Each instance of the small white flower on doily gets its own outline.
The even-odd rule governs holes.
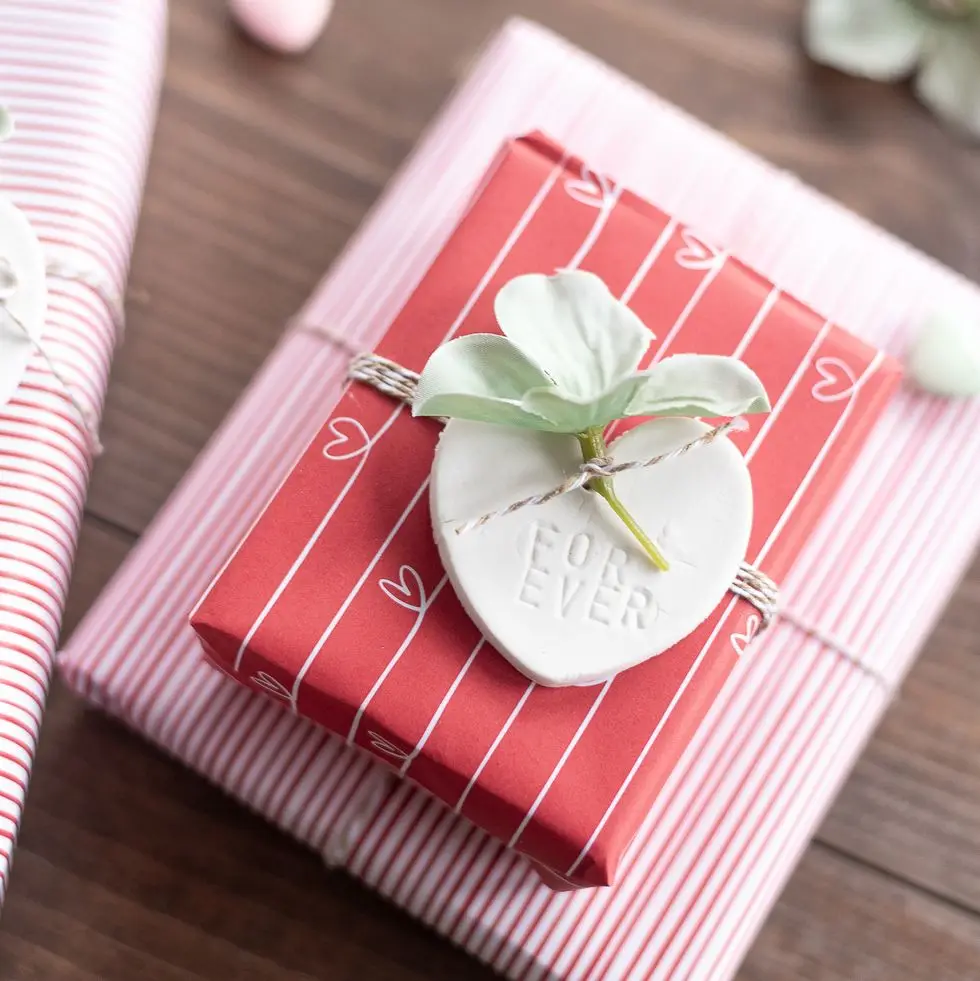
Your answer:
[[[980,136],[980,0],[810,0],[806,21],[806,45],[811,56],[818,61],[848,73],[882,81],[896,81],[914,74],[916,95],[938,116],[976,136]]]

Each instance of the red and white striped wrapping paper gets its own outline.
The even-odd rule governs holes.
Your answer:
[[[6,0],[0,4],[0,100],[15,117],[16,135],[0,148],[0,195],[16,204],[29,219],[49,259],[65,275],[50,279],[44,348],[80,404],[99,415],[119,320],[106,300],[123,292],[153,122],[163,46],[165,0]],[[30,773],[86,491],[90,462],[89,438],[76,408],[41,356],[35,357],[13,399],[0,409],[0,899],[5,891],[13,847]]]
[[[574,886],[601,886],[615,882],[619,861],[667,776],[761,620],[751,604],[726,596],[702,625],[666,652],[598,686],[550,688],[531,683],[484,640],[452,588],[433,538],[427,495],[439,426],[412,417],[402,404],[362,384],[347,388],[289,476],[191,615],[210,659],[225,671],[383,760],[482,828]],[[520,273],[573,266],[596,273],[640,317],[654,336],[650,359],[691,352],[739,355],[764,383],[774,406],[729,437],[748,465],[755,494],[748,559],[779,580],[819,517],[899,383],[900,365],[825,320],[664,214],[538,135],[512,141],[503,149],[481,193],[377,347],[377,354],[417,371],[446,336],[497,329],[491,306],[501,285]],[[604,614],[604,644],[621,643],[614,598]],[[564,606],[586,633],[591,606],[572,597]],[[623,581],[648,559],[623,550]],[[596,575],[612,554],[595,549]],[[527,631],[549,629],[542,619],[523,623]],[[563,547],[547,533],[552,555]],[[514,600],[525,587],[516,573]],[[581,570],[572,581],[587,590]]]
[[[749,649],[659,796],[610,888],[556,894],[542,884],[526,862],[360,753],[206,666],[185,616],[323,420],[343,378],[348,356],[302,329],[288,335],[73,639],[61,662],[69,684],[315,849],[512,978],[726,978],[732,973],[971,555],[980,535],[980,403],[950,403],[905,390],[895,398],[782,586],[795,616],[820,626],[823,640],[781,621]],[[495,41],[299,318],[328,326],[355,346],[371,347],[401,307],[458,220],[480,176],[505,137],[538,128],[753,265],[784,289],[887,352],[898,353],[931,297],[943,296],[980,310],[980,293],[968,283],[767,165],[567,44],[534,26],[514,21]],[[829,646],[828,638],[862,656],[864,671]]]

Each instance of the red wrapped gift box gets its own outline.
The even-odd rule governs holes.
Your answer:
[[[347,387],[333,413],[195,611],[192,624],[219,667],[385,760],[481,827],[573,884],[602,885],[614,881],[618,862],[726,677],[760,624],[754,608],[732,595],[698,630],[670,651],[597,687],[549,689],[528,682],[484,641],[449,587],[431,534],[426,491],[438,427],[368,387]],[[749,463],[757,505],[748,559],[777,579],[786,572],[900,377],[898,364],[818,316],[659,211],[536,135],[508,145],[466,216],[378,347],[378,353],[419,371],[434,348],[455,334],[496,330],[491,306],[497,289],[516,274],[579,267],[597,273],[634,308],[655,335],[650,357],[687,352],[737,355],[761,375],[774,409],[733,437]]]

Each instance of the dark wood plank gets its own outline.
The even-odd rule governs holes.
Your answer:
[[[955,597],[820,832],[820,838],[838,848],[974,910],[980,910],[980,723],[975,697],[980,688],[980,562]]]
[[[977,977],[977,966],[980,961],[980,923],[977,918],[921,893],[910,891],[905,883],[891,879],[818,845],[809,850],[742,968],[738,981],[854,981],[876,979],[891,981],[968,981]]]
[[[44,977],[98,977],[110,981],[242,978],[263,981],[320,977],[415,981],[486,977],[459,951],[431,935],[341,874],[329,872],[307,849],[274,832],[226,796],[96,712],[87,709],[56,684],[17,856],[16,884],[0,929],[0,977],[23,978],[55,957],[71,966],[67,973],[47,973]]]
[[[65,610],[62,627],[62,637],[67,638],[117,570],[122,563],[135,541],[135,536],[90,515],[86,515],[82,523],[79,538],[77,558]]]
[[[465,69],[491,32],[513,11],[541,21],[869,217],[967,273],[980,273],[975,228],[980,218],[980,174],[974,150],[943,132],[904,89],[858,82],[810,66],[799,52],[799,0],[481,0],[341,0],[327,35],[305,59],[284,62],[253,47],[229,27],[221,0],[172,0],[170,61],[134,268],[129,334],[116,362],[104,430],[107,453],[97,467],[65,626],[71,629],[179,479]],[[269,828],[218,792],[57,689],[53,693],[7,907],[0,928],[0,976],[14,978],[485,978],[489,973]],[[980,681],[980,569],[977,564],[959,591],[742,970],[744,979],[969,978],[980,958],[976,911],[980,911],[980,733],[973,696]]]

